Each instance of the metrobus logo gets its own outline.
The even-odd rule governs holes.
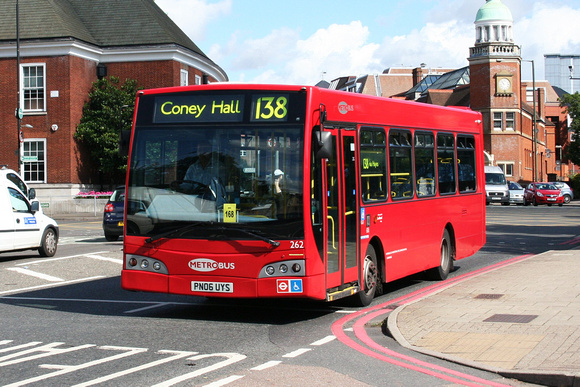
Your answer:
[[[213,260],[206,258],[201,258],[190,261],[187,265],[193,270],[201,272],[210,272],[219,269],[227,270],[231,270],[235,269],[235,264],[233,263],[217,262]]]
[[[349,112],[355,111],[354,110],[354,106],[352,105],[350,105],[343,101],[338,104],[338,109],[341,114],[346,114]]]

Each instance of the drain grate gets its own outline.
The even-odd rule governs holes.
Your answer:
[[[480,294],[473,298],[478,299],[498,299],[504,296],[504,294]]]
[[[514,323],[528,323],[534,320],[539,315],[527,315],[505,314],[496,314],[484,320],[484,322],[493,322]]]

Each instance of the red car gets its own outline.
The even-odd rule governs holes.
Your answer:
[[[527,205],[531,203],[535,206],[539,204],[546,204],[550,206],[553,204],[557,204],[561,207],[564,203],[564,197],[561,191],[554,185],[550,183],[538,183],[530,183],[527,187],[524,192],[524,205],[528,206]]]

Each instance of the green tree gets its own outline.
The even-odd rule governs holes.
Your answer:
[[[91,163],[99,174],[100,183],[106,182],[116,184],[123,181],[127,163],[127,156],[122,156],[119,151],[120,132],[131,129],[136,94],[139,89],[136,80],[127,79],[122,84],[118,77],[111,77],[103,78],[93,83],[89,96],[89,101],[83,106],[83,114],[74,136],[85,148],[90,153]]]
[[[571,139],[572,141],[565,147],[565,157],[576,165],[580,165],[580,95],[577,91],[576,93],[563,95],[560,99],[560,106],[565,108],[565,112],[570,116],[571,122],[569,130],[573,132]]]

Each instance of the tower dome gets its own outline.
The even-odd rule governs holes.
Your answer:
[[[487,0],[485,5],[482,6],[478,11],[476,16],[475,23],[486,21],[492,21],[490,20],[498,21],[500,20],[513,22],[513,18],[511,12],[508,7],[503,4],[500,0]]]
[[[503,4],[501,0],[486,0],[486,3],[478,10],[475,21],[476,37],[476,45],[491,43],[513,43],[512,29],[513,27],[513,19],[512,14],[508,7]]]

